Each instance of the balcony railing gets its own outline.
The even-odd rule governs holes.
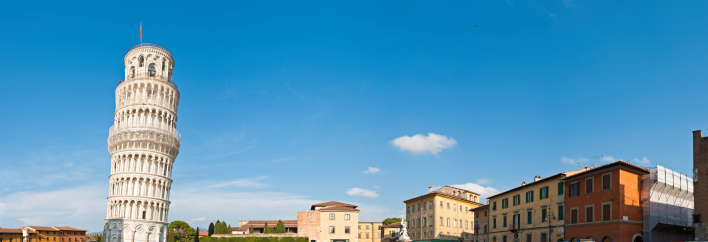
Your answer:
[[[175,82],[173,81],[172,81],[170,77],[165,77],[161,75],[152,74],[146,73],[138,73],[140,74],[129,75],[127,79],[128,80],[139,79],[144,78],[153,79],[166,82],[171,84],[176,88],[178,88]],[[119,85],[124,82],[126,82],[126,79],[122,79],[119,81]]]
[[[159,48],[165,51],[169,54],[172,55],[170,50],[169,50],[165,47],[158,44],[152,43],[141,43],[136,45],[135,45],[129,49],[126,53],[129,52],[134,49],[141,47],[154,47]]]

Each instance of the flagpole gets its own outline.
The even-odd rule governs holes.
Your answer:
[[[142,20],[140,23],[140,42],[142,45]]]

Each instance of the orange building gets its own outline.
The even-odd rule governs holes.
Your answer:
[[[621,161],[597,167],[562,179],[566,190],[565,201],[566,222],[565,227],[565,237],[574,242],[580,239],[591,239],[604,242],[642,242],[643,217],[641,199],[642,185],[641,187],[642,177],[650,172],[646,169]]]

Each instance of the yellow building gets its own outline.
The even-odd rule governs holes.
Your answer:
[[[474,209],[475,224],[474,237],[472,241],[477,242],[489,242],[490,240],[488,235],[489,231],[489,204],[482,206]]]
[[[381,234],[382,242],[393,242],[397,241],[398,237],[398,233],[400,232],[401,226],[401,222],[398,222],[390,224],[381,226],[380,230]]]
[[[27,229],[30,231],[35,232],[37,240],[36,242],[40,242],[47,241],[51,242],[58,241],[63,241],[60,232],[60,230],[54,227],[34,226],[28,226],[23,228],[23,229]]]
[[[380,230],[383,224],[380,222],[359,222],[357,227],[358,231],[358,242],[381,242],[381,235]]]
[[[358,217],[359,211],[355,205],[331,201],[323,203],[315,204],[311,206],[311,211],[305,212],[298,212],[298,236],[303,237],[308,237],[311,242],[356,242],[358,233]]]
[[[471,241],[474,230],[474,218],[473,209],[483,205],[479,201],[479,194],[474,192],[448,186],[446,186],[434,191],[429,187],[428,193],[411,199],[405,200],[406,208],[406,219],[409,237],[414,241],[430,241],[434,240],[443,241]]]
[[[0,242],[22,242],[23,237],[22,230],[23,229],[21,229],[0,228]],[[32,242],[36,242],[37,240],[37,234],[33,231],[30,230],[28,234],[29,234],[28,239]]]
[[[564,192],[562,178],[584,170],[575,171],[560,173],[543,179],[539,176],[535,177],[533,182],[526,184],[489,197],[489,236],[491,242],[510,242],[516,239],[521,242],[532,241],[564,241]]]

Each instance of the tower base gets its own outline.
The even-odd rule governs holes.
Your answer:
[[[126,219],[107,219],[104,228],[103,236],[105,242],[167,242],[167,230],[168,224],[162,222],[138,220]]]

